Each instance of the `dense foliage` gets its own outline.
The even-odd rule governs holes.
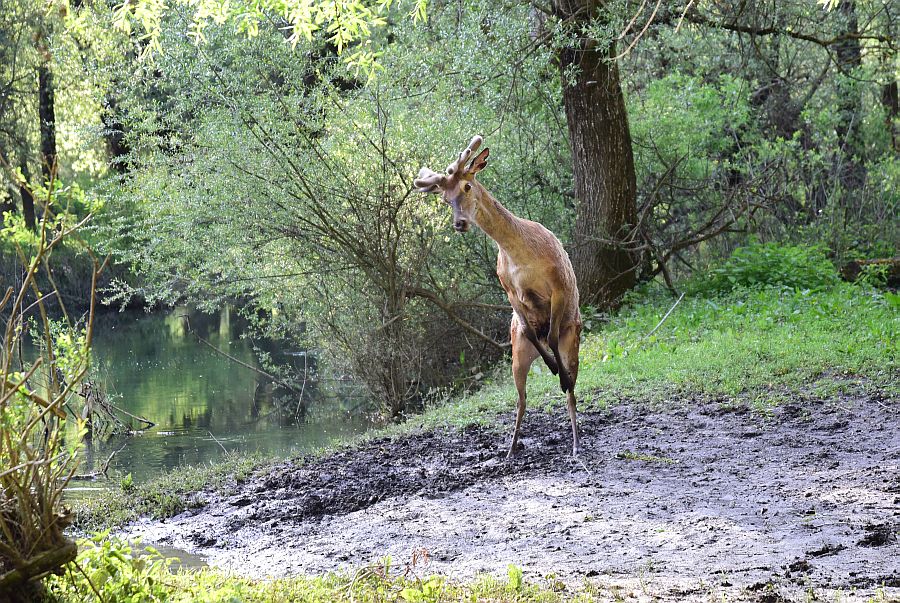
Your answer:
[[[507,310],[493,273],[493,247],[483,235],[451,236],[445,207],[411,192],[411,179],[421,165],[443,165],[475,132],[485,135],[493,153],[482,179],[498,199],[519,215],[539,220],[560,236],[581,265],[584,245],[600,246],[594,263],[616,257],[639,282],[661,277],[672,290],[684,276],[696,283],[717,260],[754,237],[759,241],[713,272],[708,290],[772,283],[815,288],[829,285],[828,266],[858,257],[888,257],[896,254],[896,210],[900,176],[893,6],[888,3],[846,2],[824,7],[813,2],[654,6],[615,0],[586,19],[526,3],[436,3],[425,10],[422,2],[338,3],[294,11],[294,3],[129,3],[112,12],[98,5],[54,3],[52,11],[28,0],[4,0],[0,100],[0,139],[9,237],[26,238],[42,212],[32,193],[54,178],[70,184],[72,215],[95,214],[87,237],[113,256],[115,281],[105,292],[109,303],[167,304],[184,301],[207,308],[237,300],[260,333],[286,345],[320,349],[331,369],[351,373],[395,417],[439,387],[469,385],[505,350]],[[586,39],[608,50],[618,68],[605,85],[621,86],[630,143],[635,183],[624,225],[584,209],[606,195],[602,183],[617,174],[572,169],[615,151],[573,142],[571,103],[582,75],[567,54]],[[83,281],[85,259],[59,252],[58,281]],[[605,312],[615,300],[584,290]],[[12,257],[10,238],[4,238],[4,258]]]

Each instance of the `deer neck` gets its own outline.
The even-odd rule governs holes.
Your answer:
[[[528,253],[528,249],[522,236],[521,226],[522,220],[507,209],[482,187],[482,193],[477,204],[474,218],[476,223],[483,232],[497,243],[500,248],[512,258],[524,258]]]

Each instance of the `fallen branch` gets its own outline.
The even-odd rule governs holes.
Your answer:
[[[112,452],[101,466],[100,470],[85,474],[73,475],[70,479],[77,481],[91,481],[97,479],[99,476],[108,477],[109,464],[114,456],[116,454],[125,448],[126,444],[124,444]]]
[[[662,318],[659,322],[648,334],[643,337],[643,339],[647,339],[653,335],[662,325],[667,319],[678,305],[683,298],[685,294],[681,292],[681,294],[674,304]]]
[[[20,592],[21,584],[46,575],[54,571],[75,559],[77,554],[77,546],[74,542],[66,541],[63,545],[55,549],[39,554],[23,565],[0,576],[0,593],[16,592]]]

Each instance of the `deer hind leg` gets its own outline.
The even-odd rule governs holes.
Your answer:
[[[547,341],[554,358],[555,362],[559,368],[558,372],[561,390],[565,393],[573,389],[574,383],[561,356],[560,346],[563,328],[563,318],[565,314],[565,310],[568,300],[563,292],[555,292],[551,295],[550,312],[550,323]]]
[[[581,330],[580,325],[573,324],[565,326],[561,330],[559,344],[559,349],[561,361],[560,366],[560,376],[567,374],[571,381],[567,393],[567,406],[571,424],[573,439],[573,456],[577,456],[580,451],[580,444],[577,420],[576,398],[574,392],[574,388],[578,373],[579,363],[580,334]]]
[[[517,403],[517,412],[511,444],[507,455],[507,459],[515,455],[522,421],[524,417],[526,406],[526,385],[528,373],[532,364],[539,354],[537,349],[520,329],[516,319],[514,316],[511,327],[512,357],[512,372],[518,396]]]

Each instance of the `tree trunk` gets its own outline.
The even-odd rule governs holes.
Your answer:
[[[865,182],[866,172],[865,167],[856,154],[864,147],[860,138],[860,128],[862,117],[862,96],[857,84],[852,78],[858,68],[862,65],[860,40],[852,36],[859,34],[855,3],[851,1],[842,1],[837,8],[843,20],[840,33],[851,36],[835,45],[837,66],[843,77],[839,78],[838,86],[840,99],[838,103],[839,117],[836,130],[840,147],[838,159],[838,177],[845,191],[860,189]]]
[[[20,160],[20,170],[25,181],[19,185],[19,189],[22,205],[23,217],[27,228],[33,231],[36,231],[36,217],[34,199],[30,188],[31,176],[27,161],[24,158]]]
[[[5,177],[4,173],[0,172],[0,178],[2,181],[5,189],[4,193],[0,193],[0,227],[3,223],[3,215],[7,213],[16,211],[15,198],[17,187],[14,181]],[[0,147],[0,164],[9,165],[9,160],[8,155],[2,147]]]
[[[881,101],[885,111],[885,126],[890,136],[892,148],[900,154],[900,135],[897,128],[896,123],[900,114],[900,93],[898,93],[898,83],[895,79],[883,85],[881,91]]]
[[[628,119],[615,56],[615,45],[599,48],[594,40],[580,38],[575,46],[561,49],[559,53],[564,103],[572,153],[577,207],[572,258],[582,302],[602,308],[614,307],[623,294],[636,285],[637,258],[628,249],[627,239],[636,222],[636,178]],[[573,20],[578,24],[586,23],[596,10],[597,4],[588,0],[566,2],[557,0],[553,6],[562,18]]]
[[[39,91],[40,144],[42,164],[42,172],[45,180],[49,182],[54,176],[56,168],[57,151],[55,125],[55,117],[54,94],[52,75],[49,65],[45,63],[38,67]]]

